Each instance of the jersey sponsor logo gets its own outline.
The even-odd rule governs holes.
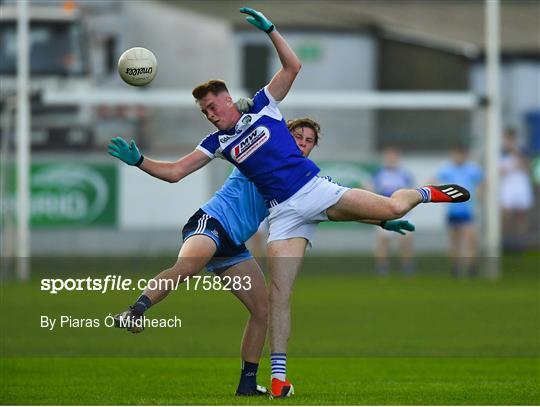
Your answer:
[[[270,139],[270,131],[265,127],[261,126],[256,128],[246,137],[241,140],[237,145],[232,148],[231,152],[231,156],[236,162],[240,163],[244,161]]]
[[[238,136],[236,135],[225,135],[227,136],[223,136],[219,137],[219,142],[221,143],[225,143],[230,140]]]

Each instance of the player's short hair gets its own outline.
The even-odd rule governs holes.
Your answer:
[[[307,118],[300,118],[292,120],[287,120],[287,126],[291,134],[292,134],[295,129],[305,127],[309,128],[314,131],[315,135],[315,145],[318,145],[319,140],[321,137],[321,132],[320,125],[315,121],[311,119],[306,117]]]
[[[213,93],[215,96],[223,92],[228,92],[227,86],[223,80],[210,80],[206,82],[199,85],[192,90],[192,94],[194,98],[198,101],[205,97],[209,93]]]

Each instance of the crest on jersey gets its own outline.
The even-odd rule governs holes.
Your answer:
[[[231,156],[237,163],[241,163],[256,151],[264,144],[270,139],[270,132],[265,126],[261,126],[254,129],[249,135],[244,138],[235,146],[231,150]]]
[[[251,115],[244,115],[240,121],[241,122],[237,123],[235,130],[235,134],[237,134],[237,135],[241,133],[248,128],[253,119]]]

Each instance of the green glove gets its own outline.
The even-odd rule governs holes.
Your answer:
[[[250,8],[246,7],[240,8],[240,12],[246,14],[251,15],[245,19],[251,24],[268,34],[272,32],[275,28],[272,22],[267,18],[260,12]]]
[[[244,113],[246,113],[250,112],[251,108],[252,108],[254,103],[252,99],[248,98],[240,97],[235,103],[235,105],[239,112]]]
[[[112,138],[108,146],[108,153],[112,156],[118,158],[124,162],[129,165],[136,166],[140,166],[144,158],[137,147],[133,139],[129,145],[122,137]]]
[[[407,235],[405,234],[404,230],[412,232],[415,230],[415,226],[411,223],[409,221],[403,220],[392,220],[388,221],[383,221],[380,225],[383,229],[396,232],[401,234],[403,235]]]

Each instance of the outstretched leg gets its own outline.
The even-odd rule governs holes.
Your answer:
[[[334,221],[354,221],[366,219],[381,220],[390,220],[397,219],[402,217],[413,208],[423,201],[421,193],[419,191],[411,189],[404,189],[396,191],[391,197],[387,197],[364,190],[360,189],[351,189],[344,193],[337,203],[326,210],[329,220]]]
[[[452,184],[453,185],[431,186],[427,186],[416,189],[401,189],[395,192],[389,197],[381,196],[365,190],[359,189],[351,189],[344,193],[338,202],[326,210],[329,220],[334,221],[361,221],[366,219],[383,221],[397,219],[402,217],[420,203],[435,202],[462,202],[466,201],[470,198],[470,194],[465,188]]]
[[[186,240],[182,246],[176,263],[170,268],[163,271],[151,280],[143,292],[138,298],[134,305],[127,310],[115,316],[115,325],[120,328],[126,328],[133,333],[143,332],[144,328],[141,323],[144,313],[148,308],[164,299],[176,286],[203,269],[208,262],[214,255],[216,251],[216,245],[210,237],[203,235],[193,235]]]
[[[142,294],[146,296],[151,300],[151,304],[155,305],[168,295],[177,282],[181,283],[190,277],[200,272],[214,255],[216,251],[216,244],[211,238],[205,235],[193,235],[185,241],[181,248],[176,263],[170,268],[163,271],[151,280],[154,280],[151,286],[153,288],[146,288]]]

